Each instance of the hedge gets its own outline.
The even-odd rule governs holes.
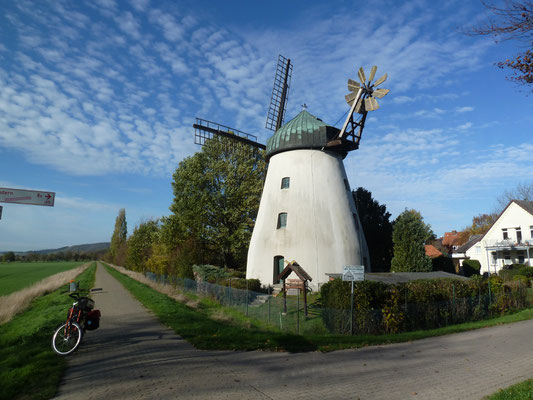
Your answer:
[[[520,282],[504,283],[500,277],[494,276],[487,280],[483,280],[478,275],[475,279],[463,280],[446,278],[418,280],[396,285],[387,285],[383,283],[370,281],[356,282],[354,286],[354,311],[352,316],[353,322],[350,319],[350,309],[351,283],[337,279],[324,284],[321,288],[322,315],[323,321],[328,330],[333,333],[350,333],[352,322],[354,332],[362,334],[376,334],[437,328],[449,325],[482,319],[518,310],[527,307],[526,286]]]

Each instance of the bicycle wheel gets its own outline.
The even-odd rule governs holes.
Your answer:
[[[55,352],[60,355],[67,355],[73,352],[80,345],[83,334],[82,330],[78,323],[72,321],[67,327],[67,323],[64,323],[56,329],[52,338],[52,347]]]

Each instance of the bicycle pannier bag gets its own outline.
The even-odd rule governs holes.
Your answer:
[[[95,303],[94,300],[91,299],[87,297],[81,297],[78,302],[78,308],[84,311],[91,311],[94,307]]]
[[[96,330],[99,326],[99,322],[101,315],[100,311],[98,310],[94,310],[87,313],[86,322],[86,329],[90,331],[92,330]]]

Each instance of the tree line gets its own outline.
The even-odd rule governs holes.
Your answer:
[[[46,254],[42,253],[33,253],[35,252],[20,254],[16,254],[15,252],[11,251],[4,253],[1,257],[2,262],[13,262],[17,261],[22,262],[42,262],[65,261],[89,261],[102,258],[106,251],[89,252],[73,252],[69,251],[65,252],[58,252]]]

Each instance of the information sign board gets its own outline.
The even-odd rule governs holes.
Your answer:
[[[6,188],[0,188],[0,202],[22,204],[31,205],[50,206],[54,206],[55,192],[29,190]]]
[[[345,281],[364,281],[364,266],[362,265],[353,265],[351,266],[344,266],[342,280]]]

